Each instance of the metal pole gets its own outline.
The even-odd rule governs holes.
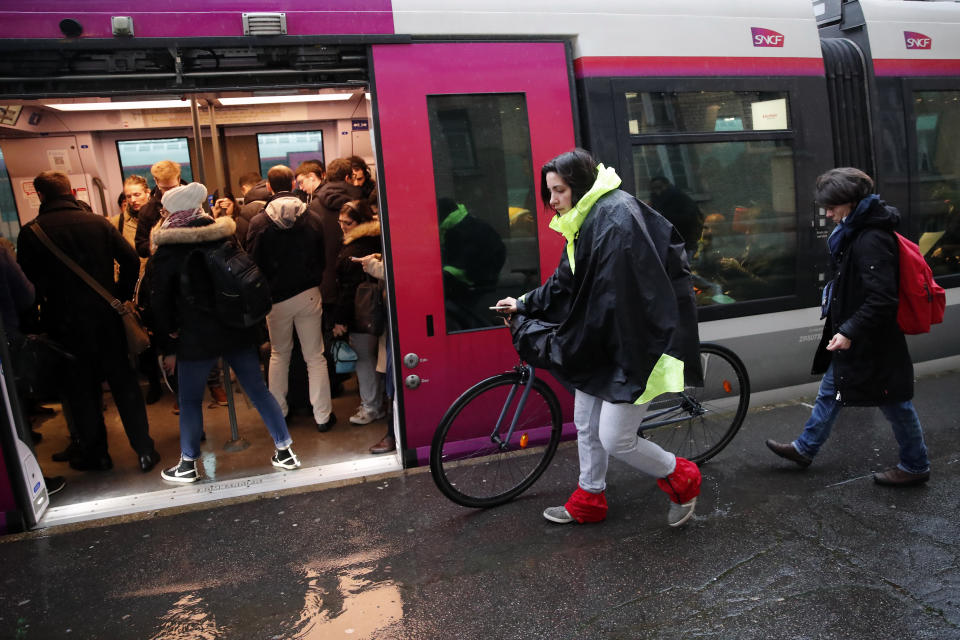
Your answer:
[[[190,97],[192,119],[193,125],[195,159],[196,165],[193,175],[194,181],[206,184],[201,130],[199,122],[199,113],[198,104],[195,96]]]
[[[229,365],[221,358],[220,362],[223,375],[225,392],[227,396],[228,406],[227,406],[231,432],[231,439],[224,446],[224,450],[231,452],[241,451],[250,446],[248,442],[240,438],[238,428],[238,424],[235,407],[235,397],[232,390],[232,383]]]
[[[209,117],[209,124],[212,146],[212,150],[214,157],[214,185],[220,197],[224,196],[226,192],[227,181],[225,180],[223,156],[221,150],[220,137],[219,137],[215,114],[215,108],[212,102],[208,101],[207,106]]]

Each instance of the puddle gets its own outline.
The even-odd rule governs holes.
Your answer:
[[[200,596],[195,593],[187,593],[174,603],[171,609],[160,620],[159,628],[150,640],[215,640],[223,635],[218,629],[214,616]]]

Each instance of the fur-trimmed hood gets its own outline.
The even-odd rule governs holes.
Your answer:
[[[232,217],[224,216],[204,225],[174,228],[155,228],[151,234],[151,244],[156,247],[173,244],[195,244],[220,240],[232,237],[236,229],[236,225]]]
[[[343,244],[348,245],[359,238],[369,236],[380,237],[380,223],[376,220],[359,224],[348,231],[344,233]]]

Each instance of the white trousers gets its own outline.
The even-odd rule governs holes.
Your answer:
[[[659,478],[666,477],[674,471],[676,464],[676,456],[650,441],[639,437],[636,432],[646,412],[647,405],[619,404],[610,403],[576,389],[575,395],[574,420],[577,430],[579,462],[580,466],[579,487],[591,493],[599,493],[605,490],[605,480],[610,454],[641,472]]]
[[[282,413],[286,416],[288,412],[287,400],[289,367],[293,345],[293,332],[295,328],[300,341],[302,353],[307,367],[309,396],[316,423],[321,424],[327,422],[332,411],[329,376],[323,351],[321,294],[317,286],[273,305],[267,317],[267,323],[271,345],[271,354],[269,372],[269,390],[280,406]]]

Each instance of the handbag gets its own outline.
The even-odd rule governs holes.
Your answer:
[[[10,340],[9,349],[17,388],[24,395],[38,398],[55,395],[57,391],[56,378],[76,358],[60,345],[45,334],[26,334]]]
[[[356,290],[354,304],[354,324],[356,332],[377,335],[383,334],[385,328],[386,312],[382,288],[378,280],[367,276],[364,281],[359,284]]]
[[[98,294],[105,299],[112,309],[120,315],[126,339],[128,355],[132,364],[150,345],[150,339],[136,306],[132,301],[121,302],[113,296],[68,256],[59,249],[45,233],[38,224],[29,226],[41,242],[66,266],[70,269]]]
[[[337,374],[347,374],[355,372],[356,362],[358,357],[354,349],[344,340],[333,340],[331,347],[331,356],[334,360],[335,364],[335,370]]]

